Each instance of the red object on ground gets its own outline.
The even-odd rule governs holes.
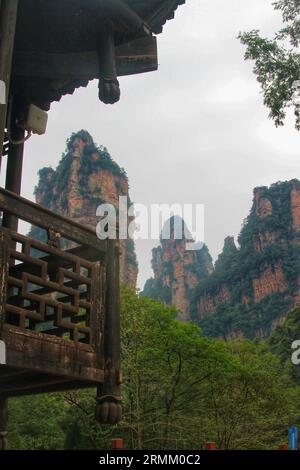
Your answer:
[[[278,450],[289,450],[289,448],[288,444],[281,444],[283,445],[279,445]]]
[[[208,450],[217,450],[217,447],[215,442],[207,442],[205,445],[205,449]]]
[[[112,449],[115,450],[119,450],[124,449],[124,443],[123,439],[118,438],[116,439],[112,439]]]

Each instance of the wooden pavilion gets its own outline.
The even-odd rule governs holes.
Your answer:
[[[3,217],[0,229],[0,449],[5,449],[7,430],[7,401],[9,397],[97,386],[96,418],[103,423],[116,424],[121,417],[121,399],[119,297],[119,250],[116,240],[100,241],[93,230],[54,213],[21,197],[21,187],[24,143],[32,133],[44,134],[46,127],[47,113],[53,101],[59,101],[64,94],[71,94],[79,87],[85,87],[90,80],[97,79],[99,83],[99,97],[102,102],[113,104],[121,98],[118,76],[154,71],[158,68],[156,34],[160,33],[166,21],[173,18],[176,10],[183,0],[0,0],[0,79],[6,93],[0,104],[0,159],[7,159],[5,188],[0,188],[0,209]],[[19,221],[24,221],[44,230],[48,241],[42,242],[20,234],[18,227]],[[62,240],[72,241],[72,248],[64,250]]]

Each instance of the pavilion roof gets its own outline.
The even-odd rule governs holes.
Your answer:
[[[151,28],[154,33],[157,34],[161,33],[163,31],[163,27],[167,21],[173,19],[178,6],[184,4],[186,0],[125,0],[127,4],[131,6],[140,16],[144,18]]]
[[[71,94],[79,87],[85,87],[91,79],[99,78],[97,47],[99,39],[99,31],[108,14],[106,10],[109,4],[108,0],[20,0],[15,45],[15,50],[13,66],[13,85],[18,92],[31,102],[47,110],[53,101],[59,101],[63,95]],[[126,26],[115,12],[111,20],[115,26],[115,38],[118,75],[127,75],[156,70],[158,66],[156,39],[151,33],[158,34],[162,32],[164,24],[170,19],[174,18],[175,12],[179,5],[185,3],[185,0],[123,0],[123,4],[127,5],[142,21],[152,31],[132,27],[126,30]],[[113,4],[119,0],[111,0]]]

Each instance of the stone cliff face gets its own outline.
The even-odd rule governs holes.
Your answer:
[[[152,265],[155,276],[147,281],[142,295],[147,295],[167,303],[175,306],[179,311],[179,318],[184,321],[191,319],[191,300],[194,290],[201,280],[205,279],[213,270],[212,260],[205,245],[200,251],[186,251],[186,245],[187,239],[184,237],[177,240],[174,229],[174,217],[165,224],[171,226],[170,235],[169,239],[161,238],[161,243],[159,247],[153,249]]]
[[[176,306],[180,311],[180,317],[184,320],[191,319],[200,324],[204,333],[211,336],[234,337],[243,336],[251,338],[256,336],[267,337],[275,328],[283,323],[289,310],[300,305],[300,181],[296,180],[276,183],[268,187],[255,188],[252,207],[249,215],[244,223],[236,245],[233,237],[226,237],[223,250],[213,268],[207,248],[197,252],[186,252],[184,240],[162,240],[160,247],[153,250],[153,264],[154,278],[146,282],[144,293]]]
[[[288,286],[287,281],[280,262],[276,262],[276,263],[266,266],[256,279],[256,277],[253,278],[253,299],[255,303],[259,302],[267,296],[277,292],[288,292]]]
[[[99,220],[96,216],[97,207],[102,203],[112,203],[117,209],[120,195],[129,198],[129,190],[128,181],[125,171],[118,166],[112,159],[105,148],[97,148],[88,132],[82,131],[72,135],[67,144],[67,150],[56,169],[46,168],[39,171],[39,182],[35,191],[36,202],[77,222],[91,227],[96,230],[96,226]],[[136,284],[138,269],[133,240],[120,240],[121,253],[120,268],[122,282],[135,286]]]
[[[300,303],[300,183],[297,179],[287,182],[280,182],[273,185],[269,188],[263,187],[254,189],[253,206],[239,236],[239,248],[233,247],[232,242],[230,247],[226,241],[223,250],[216,263],[214,272],[207,281],[200,283],[195,298],[196,309],[194,318],[202,325],[204,332],[211,335],[228,337],[237,335],[266,337],[273,331],[276,326],[282,324],[289,310]]]

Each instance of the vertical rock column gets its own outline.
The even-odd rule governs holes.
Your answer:
[[[81,139],[76,139],[73,144],[72,161],[71,166],[69,186],[68,197],[68,216],[75,219],[82,210],[83,204],[82,196],[80,192],[79,185],[80,166],[81,164],[80,160],[82,155],[85,144]]]

